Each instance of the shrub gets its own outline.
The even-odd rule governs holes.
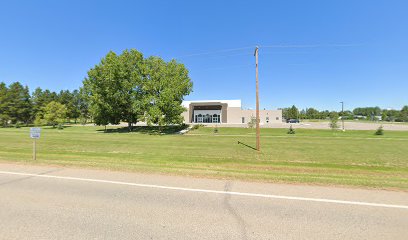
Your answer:
[[[375,135],[384,135],[383,127],[381,124],[380,128],[379,126],[375,133]]]
[[[20,124],[18,123],[16,123],[15,126],[15,128],[21,128]]]
[[[87,118],[83,117],[81,117],[80,120],[80,124],[82,125],[86,125],[87,123]]]
[[[214,130],[213,130],[215,134],[218,133],[218,128],[219,127],[215,126]]]
[[[335,117],[334,117],[330,119],[329,127],[333,130],[334,130],[338,129],[339,125],[338,127],[338,119]]]
[[[248,123],[248,127],[250,128],[254,128],[256,125],[256,118],[255,117],[251,117],[251,119]]]
[[[295,130],[293,128],[291,124],[290,127],[288,130],[287,134],[295,134]]]

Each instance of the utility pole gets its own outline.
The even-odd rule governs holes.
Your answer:
[[[254,56],[255,54],[256,66],[256,147],[257,151],[260,151],[260,128],[259,124],[260,124],[259,105],[259,92],[258,73],[258,52],[259,48],[260,47],[256,46]]]
[[[343,101],[339,102],[342,104],[342,113],[341,111],[342,115],[341,113],[342,127],[342,131],[345,131],[344,122],[344,117],[343,119],[344,115],[344,102]]]

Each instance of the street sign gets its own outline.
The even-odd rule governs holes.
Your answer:
[[[30,136],[33,140],[33,160],[36,160],[36,139],[39,139],[40,137],[41,128],[30,128]]]
[[[40,137],[41,128],[30,128],[30,137],[34,139],[39,139]]]

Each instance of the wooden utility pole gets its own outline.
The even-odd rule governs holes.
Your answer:
[[[258,46],[256,46],[254,56],[255,54],[256,64],[256,147],[257,151],[260,151],[260,125],[259,127],[260,122],[259,105],[259,95],[258,70],[258,50],[259,50]]]
[[[341,114],[342,112],[341,116],[342,124],[342,131],[345,131],[344,120],[344,102],[343,101],[339,103],[343,104],[342,105],[342,109]]]

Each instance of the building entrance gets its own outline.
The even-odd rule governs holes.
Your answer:
[[[194,110],[194,123],[220,123],[221,121],[221,111],[219,110]]]

